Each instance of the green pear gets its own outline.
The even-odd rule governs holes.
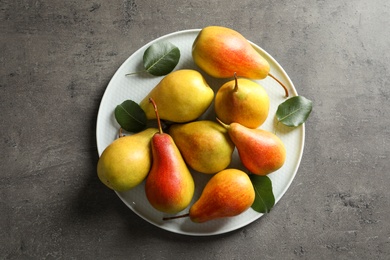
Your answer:
[[[129,190],[140,184],[146,177],[152,165],[152,157],[150,145],[152,136],[159,130],[155,128],[149,128],[136,134],[121,137],[112,142],[103,152],[98,160],[97,169],[98,178],[108,187],[116,191],[124,191]]]
[[[257,128],[262,125],[268,116],[270,104],[269,97],[265,89],[259,84],[251,80],[243,78],[237,78],[235,73],[235,79],[226,83],[220,87],[215,97],[215,101],[214,106],[217,117],[226,124],[229,124],[234,122],[239,123],[249,128]]]
[[[175,124],[170,127],[169,132],[187,164],[193,169],[199,172],[209,174],[213,174],[226,168],[230,163],[232,159],[232,154],[234,150],[234,145],[230,139],[225,128],[216,122],[207,120],[202,120],[200,121],[196,121],[184,124]]]
[[[252,173],[258,175],[266,175],[280,169],[284,164],[286,157],[286,150],[283,142],[279,137],[271,132],[265,130],[248,128],[238,123],[232,123],[229,125],[223,124],[220,120],[219,122],[227,128],[230,137],[237,149],[242,164]]]
[[[195,186],[193,178],[185,162],[173,140],[169,134],[163,133],[157,109],[156,103],[151,99],[156,112],[159,126],[159,132],[154,135],[151,142],[152,154],[153,161],[152,166],[145,183],[145,191],[147,199],[154,208],[162,212],[169,213],[176,213],[181,211],[187,207],[190,203],[194,194]]]
[[[220,26],[209,26],[202,29],[197,36],[193,43],[192,50],[192,56],[195,64],[208,74],[217,78],[229,78],[236,72],[238,76],[253,79],[263,79],[270,76],[276,80],[284,89],[286,97],[288,94],[288,90],[285,85],[270,73],[270,64],[257,50],[253,48],[249,41],[240,33],[232,29]]]
[[[170,73],[162,79],[140,103],[141,108],[144,110],[148,119],[155,119],[156,117],[155,112],[149,103],[149,98],[152,98],[159,106],[159,115],[161,119],[173,122],[182,123],[192,121],[201,116],[207,109],[210,105],[214,97],[214,92],[207,83],[205,79],[198,71],[187,69],[179,70]]]
[[[236,216],[246,211],[253,204],[255,197],[255,193],[253,185],[248,175],[244,172],[240,170],[230,168],[232,169],[226,169],[217,173],[208,181],[199,198],[190,208],[189,213],[177,216],[163,218],[163,220],[167,220],[185,217],[190,217],[191,221],[197,223],[201,223],[221,218]]]

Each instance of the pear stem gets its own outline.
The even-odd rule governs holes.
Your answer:
[[[185,213],[187,214],[180,215],[169,217],[164,217],[163,219],[164,221],[169,220],[176,219],[180,218],[189,217],[189,213]]]
[[[216,119],[221,125],[227,129],[230,127],[230,126],[224,123],[217,117],[216,118]]]
[[[236,72],[234,72],[235,84],[233,91],[236,92],[238,91],[238,81]]]
[[[127,76],[133,76],[134,75],[143,73],[147,71],[148,70],[140,70],[142,71],[131,72],[124,75]]]
[[[284,88],[285,92],[285,97],[288,97],[289,95],[288,89],[287,88],[283,83],[270,73],[267,74],[276,81]]]
[[[122,132],[122,126],[121,128],[120,126],[119,131],[118,137],[120,138],[124,136],[124,134]]]
[[[160,134],[163,134],[161,123],[160,118],[158,112],[157,105],[153,99],[151,98],[149,98],[149,100],[152,104],[154,108],[157,120],[159,131]]]

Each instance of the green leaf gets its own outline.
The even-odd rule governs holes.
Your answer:
[[[285,101],[279,105],[276,112],[276,116],[277,120],[287,126],[294,127],[298,126],[302,124],[306,121],[310,114],[312,109],[312,101],[307,99],[302,96],[296,96],[291,98],[290,98]]]
[[[145,113],[137,103],[131,100],[126,100],[115,108],[115,117],[120,126],[125,130],[131,132],[135,132],[133,133],[139,132],[145,129],[146,128],[147,120],[146,115]]]
[[[166,75],[171,72],[175,68],[179,61],[180,57],[180,50],[176,46],[169,42],[156,42],[147,48],[143,56],[143,61],[146,71],[155,76],[161,76]]]
[[[254,202],[251,207],[256,211],[260,213],[268,213],[274,205],[275,204],[275,200],[274,195],[272,189],[272,183],[268,176],[261,176],[253,174],[250,174],[249,176],[255,190],[255,198]]]

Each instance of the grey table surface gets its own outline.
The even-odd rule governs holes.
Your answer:
[[[220,1],[166,1],[136,0],[92,1],[24,0],[20,1],[0,1],[0,185],[1,189],[0,216],[0,259],[389,259],[390,250],[389,195],[390,95],[390,5],[388,1],[322,1],[318,0],[276,1]],[[300,94],[313,101],[313,111],[305,125],[306,133],[305,146],[300,167],[288,191],[268,214],[247,226],[222,235],[201,237],[185,236],[166,231],[148,223],[128,209],[114,193],[101,184],[96,173],[98,157],[96,141],[96,122],[99,104],[108,83],[117,69],[134,51],[157,37],[176,31],[204,27],[208,25],[221,25],[235,29],[270,53],[286,70]]]

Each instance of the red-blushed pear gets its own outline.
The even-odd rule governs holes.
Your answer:
[[[261,129],[250,129],[238,123],[231,123],[230,125],[226,125],[217,118],[218,121],[227,128],[229,136],[236,147],[242,164],[252,173],[258,175],[266,175],[280,169],[284,164],[286,157],[286,152],[284,144],[278,136],[268,131]]]
[[[173,140],[169,134],[163,133],[160,120],[157,109],[157,106],[153,99],[149,99],[153,105],[155,110],[159,128],[159,132],[152,137],[151,145],[153,162],[145,183],[145,191],[147,199],[154,208],[162,212],[169,213],[178,213],[187,207],[190,203],[194,194],[195,186],[193,178],[178,149]]]
[[[191,221],[197,223],[201,223],[216,219],[236,216],[246,211],[253,204],[255,197],[255,193],[253,185],[248,175],[244,172],[237,169],[229,168],[216,173],[207,183],[202,192],[198,200],[191,206],[188,214],[177,216],[164,218],[164,220],[186,217],[190,217]]]
[[[235,71],[238,76],[253,79],[263,79],[269,76],[273,78],[284,88],[286,97],[288,96],[288,91],[285,85],[276,78],[270,73],[270,65],[266,59],[257,51],[252,46],[248,40],[240,33],[232,29],[220,26],[208,26],[201,30],[195,40],[192,47],[192,56],[195,63],[198,66],[208,74],[217,78],[227,78],[232,76]]]
[[[249,128],[257,128],[262,125],[268,116],[270,104],[269,97],[265,89],[255,81],[244,78],[237,78],[236,74],[234,74],[235,79],[222,85],[216,93],[214,106],[217,117],[226,124],[229,124],[234,122],[239,123]]]

